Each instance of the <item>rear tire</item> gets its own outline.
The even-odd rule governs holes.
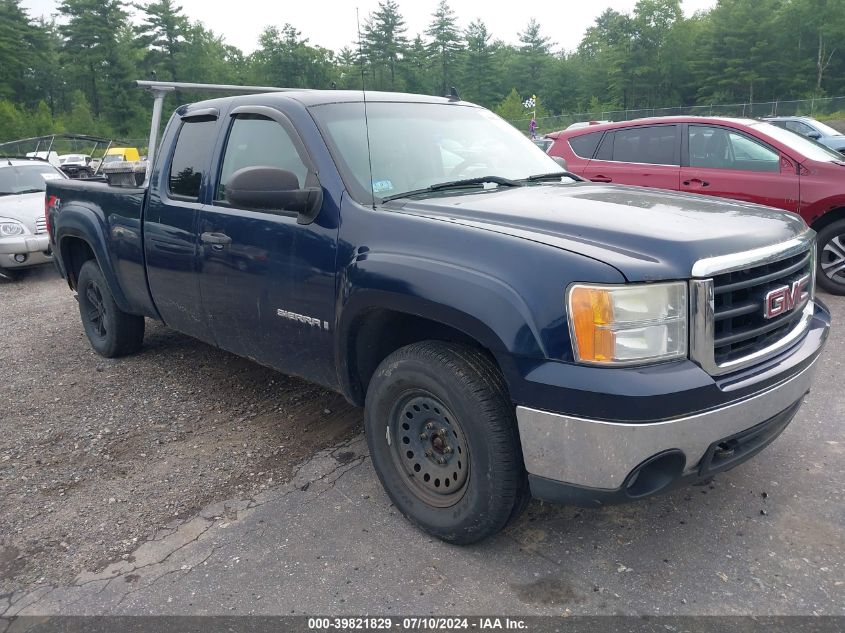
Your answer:
[[[529,495],[514,409],[500,372],[482,352],[465,346],[436,341],[424,341],[399,349],[381,363],[370,381],[365,406],[365,431],[375,469],[392,502],[411,522],[440,539],[457,544],[473,543],[495,534],[521,514]]]
[[[83,265],[78,276],[77,289],[80,314],[86,334],[94,350],[102,356],[109,358],[135,353],[142,346],[145,324],[143,317],[126,313],[120,310],[116,304],[100,268],[95,260],[88,260]]]
[[[817,235],[817,271],[816,278],[818,286],[832,294],[839,295],[845,295],[845,220],[838,220],[825,227]]]

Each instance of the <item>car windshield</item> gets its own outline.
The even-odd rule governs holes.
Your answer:
[[[123,161],[124,159],[123,155],[111,154],[105,156],[102,160],[103,163],[107,163]]]
[[[12,195],[35,192],[45,191],[47,180],[63,178],[61,174],[53,167],[48,164],[6,165],[0,164],[0,196]]]
[[[835,129],[817,120],[813,120],[813,126],[824,136],[842,136],[842,133]]]
[[[478,107],[453,104],[367,102],[368,139],[362,102],[315,105],[311,110],[333,154],[347,186],[358,202],[369,203],[373,195],[380,199],[395,197],[444,183],[474,179],[522,180],[534,175],[561,172],[560,166],[520,132],[495,114]],[[368,143],[371,155],[367,155]]]
[[[808,158],[812,160],[827,162],[833,161],[842,162],[843,158],[842,154],[828,148],[814,140],[780,127],[767,123],[758,123],[753,126],[760,132],[776,140]]]

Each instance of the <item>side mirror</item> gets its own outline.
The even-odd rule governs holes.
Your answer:
[[[566,162],[564,158],[557,156],[552,157],[552,158],[563,170],[567,170],[567,166]]]
[[[808,137],[812,139],[817,140],[821,138],[821,134],[816,131],[812,131],[807,134]]]
[[[296,213],[298,224],[309,224],[315,220],[322,206],[322,190],[320,186],[300,188],[296,175],[289,171],[274,167],[254,166],[239,169],[231,175],[225,189],[226,200],[234,207],[279,214]]]

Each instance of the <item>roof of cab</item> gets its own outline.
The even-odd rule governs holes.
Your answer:
[[[247,104],[271,104],[292,100],[296,101],[307,107],[337,103],[359,103],[364,101],[364,93],[360,90],[303,90],[285,91],[253,94],[216,98],[193,103],[188,106],[190,109],[202,107],[211,107],[232,101]],[[366,91],[366,102],[430,103],[435,104],[456,104],[468,106],[475,105],[468,102],[460,101],[453,101],[446,97],[441,97],[406,93],[392,92]]]

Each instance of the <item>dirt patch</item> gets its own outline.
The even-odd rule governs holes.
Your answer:
[[[92,352],[84,336],[74,298],[50,266],[13,283],[0,281],[0,325],[3,331],[0,364],[4,368],[0,398],[0,567],[0,593],[35,584],[68,582],[83,569],[93,570],[126,556],[142,541],[176,518],[187,518],[206,504],[234,497],[245,498],[288,479],[294,466],[315,452],[360,431],[361,413],[337,394],[247,361],[148,321],[144,348],[137,356],[107,361]]]

